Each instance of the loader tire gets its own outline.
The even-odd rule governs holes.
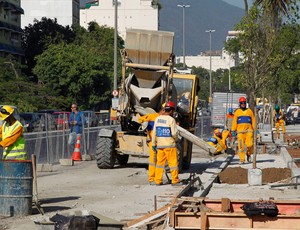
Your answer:
[[[117,163],[118,164],[121,166],[123,166],[127,164],[128,163],[129,155],[124,155],[118,154],[116,155]]]
[[[190,167],[192,156],[192,151],[193,143],[192,143],[188,141],[188,144],[187,155],[183,157],[182,162],[182,169],[184,170],[188,170]]]
[[[114,167],[116,159],[116,149],[115,151],[116,140],[115,136],[111,137],[98,137],[97,139],[96,156],[96,161],[98,168],[103,169],[110,169]]]

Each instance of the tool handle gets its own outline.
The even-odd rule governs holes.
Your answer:
[[[32,161],[33,173],[33,194],[35,198],[36,200],[37,198],[37,193],[38,195],[37,188],[37,180],[36,165],[36,155],[32,154],[31,157]]]

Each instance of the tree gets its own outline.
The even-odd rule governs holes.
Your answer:
[[[295,44],[297,43],[296,36],[289,30],[290,35],[289,39],[284,39],[284,30],[281,28],[275,31],[272,25],[273,17],[265,13],[255,5],[249,12],[237,27],[237,30],[242,31],[234,42],[239,42],[238,46],[243,56],[242,66],[242,70],[240,73],[238,81],[244,88],[249,96],[251,108],[254,108],[254,104],[256,95],[269,90],[270,86],[274,80],[274,75],[277,73],[281,66],[289,57],[294,52]],[[231,53],[235,53],[236,46],[232,46]]]
[[[33,24],[29,24],[29,26],[25,27],[23,36],[22,37],[22,46],[25,51],[25,56],[27,67],[25,71],[27,76],[32,76],[32,70],[36,64],[35,57],[45,51],[49,45],[53,44],[57,44],[63,41],[68,42],[73,41],[75,35],[69,26],[65,27],[57,23],[57,19],[51,19],[43,17],[40,21],[35,19]],[[37,81],[36,77],[34,81]]]
[[[113,77],[113,39],[114,33],[113,29],[105,27],[101,27],[96,23],[91,23],[87,31],[81,28],[76,28],[76,37],[73,43],[67,44],[63,42],[59,44],[50,45],[47,50],[36,58],[37,63],[33,71],[38,77],[39,81],[43,83],[44,88],[49,92],[51,96],[47,101],[50,105],[56,105],[58,99],[65,109],[69,108],[70,103],[74,101],[78,103],[82,109],[92,109],[109,108],[110,101],[109,101],[112,89]],[[119,37],[119,48],[121,48],[122,41]]]

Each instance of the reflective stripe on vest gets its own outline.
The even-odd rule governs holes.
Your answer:
[[[216,138],[211,137],[211,138],[208,139],[208,142],[213,142],[211,143],[217,144],[218,142]]]
[[[251,121],[251,117],[249,116],[239,116],[237,120],[237,124],[248,123],[246,124],[251,124],[252,122]]]
[[[17,139],[17,141],[10,146],[6,147],[3,152],[3,159],[7,160],[11,159],[20,160],[26,160],[27,157],[25,149],[25,141],[23,135]],[[3,124],[2,129],[2,134],[3,140],[12,135],[12,134],[17,128],[21,126],[22,128],[22,124],[17,120],[14,125],[10,126],[8,126],[6,122]]]
[[[148,123],[147,130],[152,131],[154,126],[154,121],[148,121]]]

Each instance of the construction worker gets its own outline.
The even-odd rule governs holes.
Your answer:
[[[232,122],[234,117],[233,108],[229,108],[228,111],[228,113],[226,115],[225,127],[230,131],[232,126]],[[231,132],[229,132],[228,139],[227,144],[228,142],[228,147],[230,147],[231,148],[233,144],[234,140],[234,138],[232,138]]]
[[[239,102],[240,108],[235,111],[233,120],[232,125],[232,129],[231,133],[234,138],[236,134],[237,135],[238,145],[238,153],[240,160],[240,164],[244,164],[246,160],[246,155],[247,157],[247,161],[250,162],[251,160],[251,155],[253,151],[253,133],[255,126],[256,128],[256,123],[254,115],[251,109],[246,107],[247,102],[245,97],[240,97]]]
[[[0,128],[0,138],[2,138],[2,140],[0,144],[3,148],[3,160],[25,160],[27,159],[27,155],[25,149],[25,141],[23,135],[23,127],[21,123],[17,120],[16,119],[13,114],[14,110],[15,109],[10,106],[4,106],[0,108],[0,116],[3,121],[4,119],[4,122]]]
[[[282,111],[279,106],[280,105],[275,105],[274,111],[273,114],[273,119],[275,123],[276,132],[277,136],[277,139],[281,138],[280,137],[280,127],[282,128],[282,132],[284,136],[286,131],[285,128],[285,126],[284,115]]]
[[[183,185],[182,184],[179,179],[178,174],[179,173],[178,166],[178,161],[177,154],[176,143],[178,139],[178,132],[175,119],[172,116],[175,109],[175,105],[171,100],[165,104],[164,113],[156,118],[154,124],[152,139],[152,147],[154,151],[157,151],[157,159],[155,173],[155,181],[156,185],[163,185],[163,176],[166,160],[169,166],[172,178],[171,182],[173,186]]]
[[[147,123],[146,131],[147,133],[147,139],[146,139],[149,151],[149,157],[148,176],[148,181],[150,185],[155,185],[154,178],[155,180],[155,176],[156,158],[156,153],[152,148],[152,134],[155,120],[158,116],[163,114],[164,110],[165,102],[162,106],[161,110],[157,113],[147,114],[138,118],[138,123]]]
[[[213,137],[209,138],[207,142],[210,145],[216,148],[216,152],[213,154],[216,155],[221,154],[225,152],[226,152],[227,148],[227,139],[229,135],[229,131],[225,129],[215,128],[214,129],[214,133]]]
[[[229,108],[228,111],[228,113],[226,115],[226,123],[225,121],[226,125],[226,128],[229,130],[231,130],[232,122],[234,117],[233,108]]]

